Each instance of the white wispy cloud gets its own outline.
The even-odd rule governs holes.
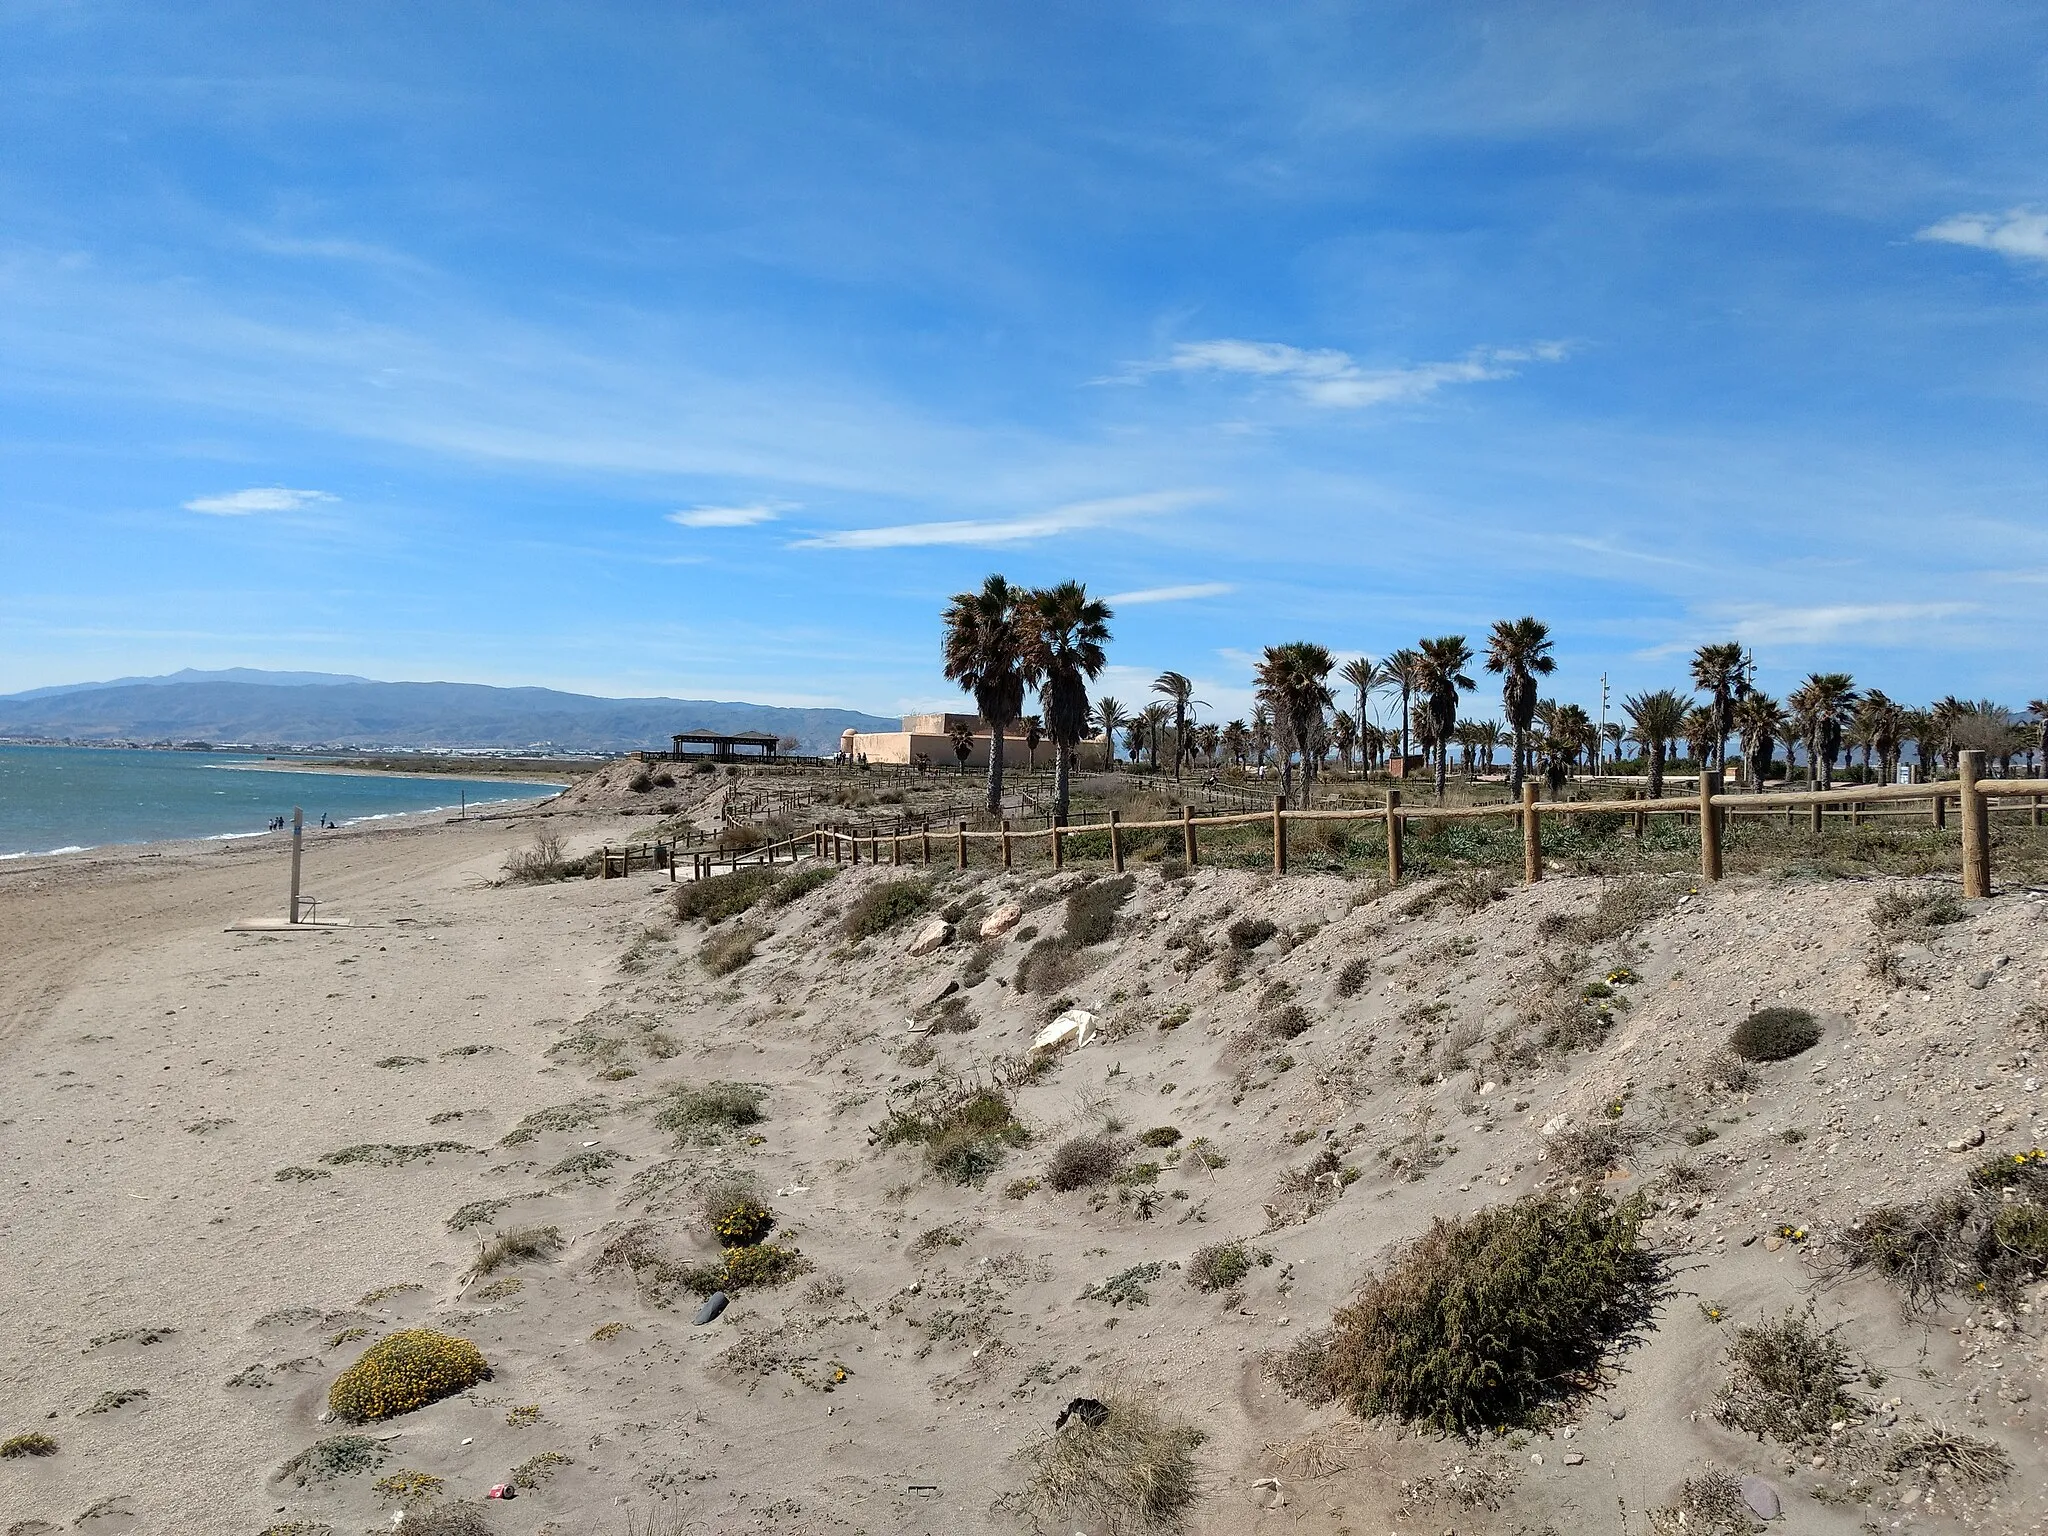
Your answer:
[[[1235,590],[1234,584],[1222,582],[1205,582],[1134,590],[1110,595],[1106,600],[1113,606],[1129,606],[1192,600],[1225,595]]]
[[[1918,231],[1916,239],[1963,245],[1993,251],[2013,259],[2048,262],[2048,213],[2016,208],[2002,214],[1960,213]]]
[[[780,502],[757,502],[726,506],[706,505],[667,513],[667,520],[685,527],[745,527],[776,520],[783,511],[793,509],[797,504]]]
[[[1898,626],[1934,624],[1977,611],[1979,605],[1966,602],[1905,603],[1907,602],[1789,607],[1750,606],[1733,610],[1730,627],[1736,639],[1745,643],[1791,645],[1824,643],[1846,638],[1902,644],[1911,642],[1911,634]]]
[[[1527,362],[1560,362],[1569,351],[1562,342],[1545,342],[1525,347],[1478,348],[1459,359],[1388,368],[1363,367],[1351,354],[1335,349],[1304,349],[1281,343],[1230,338],[1178,344],[1165,360],[1133,364],[1121,377],[1127,383],[1157,372],[1201,372],[1235,374],[1284,382],[1305,402],[1329,408],[1356,409],[1427,397],[1448,385],[1512,378]]]
[[[253,487],[225,494],[195,498],[182,503],[184,510],[215,516],[243,516],[266,513],[294,511],[314,504],[337,501],[337,497],[327,492],[279,487]]]
[[[844,530],[817,534],[791,542],[791,548],[874,549],[933,546],[996,546],[1032,541],[1137,517],[1179,510],[1217,497],[1213,491],[1176,490],[1146,493],[1072,503],[1040,513],[1005,519],[941,521]]]

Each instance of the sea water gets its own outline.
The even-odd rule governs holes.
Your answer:
[[[561,785],[490,778],[466,779],[384,774],[294,770],[258,755],[192,751],[0,745],[0,858],[73,851],[109,844],[262,835],[271,820],[302,807],[309,827],[324,817],[342,825],[431,810],[535,800],[559,794]]]

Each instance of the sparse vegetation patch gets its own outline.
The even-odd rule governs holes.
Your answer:
[[[766,1090],[756,1085],[727,1081],[716,1081],[700,1087],[679,1086],[670,1090],[664,1103],[654,1116],[655,1127],[674,1136],[678,1143],[714,1143],[733,1132],[763,1121]]]
[[[843,923],[844,933],[851,939],[858,940],[879,935],[926,908],[932,900],[932,887],[922,880],[906,879],[886,882],[861,893],[849,909]]]
[[[1111,1389],[1106,1395],[1107,1416],[1094,1426],[1077,1417],[1021,1453],[1028,1472],[1024,1501],[1037,1520],[1065,1529],[1077,1526],[1122,1535],[1177,1530],[1200,1493],[1194,1453],[1206,1438],[1202,1432],[1155,1401],[1129,1390]]]
[[[1729,1050],[1740,1059],[1751,1062],[1773,1062],[1787,1059],[1802,1053],[1818,1043],[1822,1036],[1822,1028],[1811,1012],[1799,1007],[1771,1006],[1753,1013],[1736,1027],[1730,1038]]]

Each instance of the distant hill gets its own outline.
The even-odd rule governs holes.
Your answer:
[[[615,751],[664,746],[674,731],[765,731],[796,739],[805,753],[834,751],[845,727],[868,731],[896,728],[898,721],[850,710],[793,708],[733,702],[654,698],[612,699],[539,688],[505,688],[463,683],[394,683],[321,674],[265,673],[236,668],[232,673],[185,673],[0,696],[0,737],[97,742],[205,741],[322,748],[552,749],[566,751]]]

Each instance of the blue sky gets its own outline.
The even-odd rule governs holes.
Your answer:
[[[2048,690],[2039,637],[2048,562],[2048,14],[2033,6],[474,5],[148,6],[16,0],[0,30],[0,691],[116,674],[242,665],[896,709],[942,701],[935,619],[948,594],[996,569],[1027,583],[1075,576],[1118,601],[1109,689],[1131,702],[1162,667],[1190,672],[1217,711],[1242,710],[1257,648],[1300,636],[1367,653],[1533,611],[1558,635],[1560,697],[1675,683],[1698,642],[1745,639],[1771,688],[1827,665],[1911,700],[1953,691],[2019,704]]]

